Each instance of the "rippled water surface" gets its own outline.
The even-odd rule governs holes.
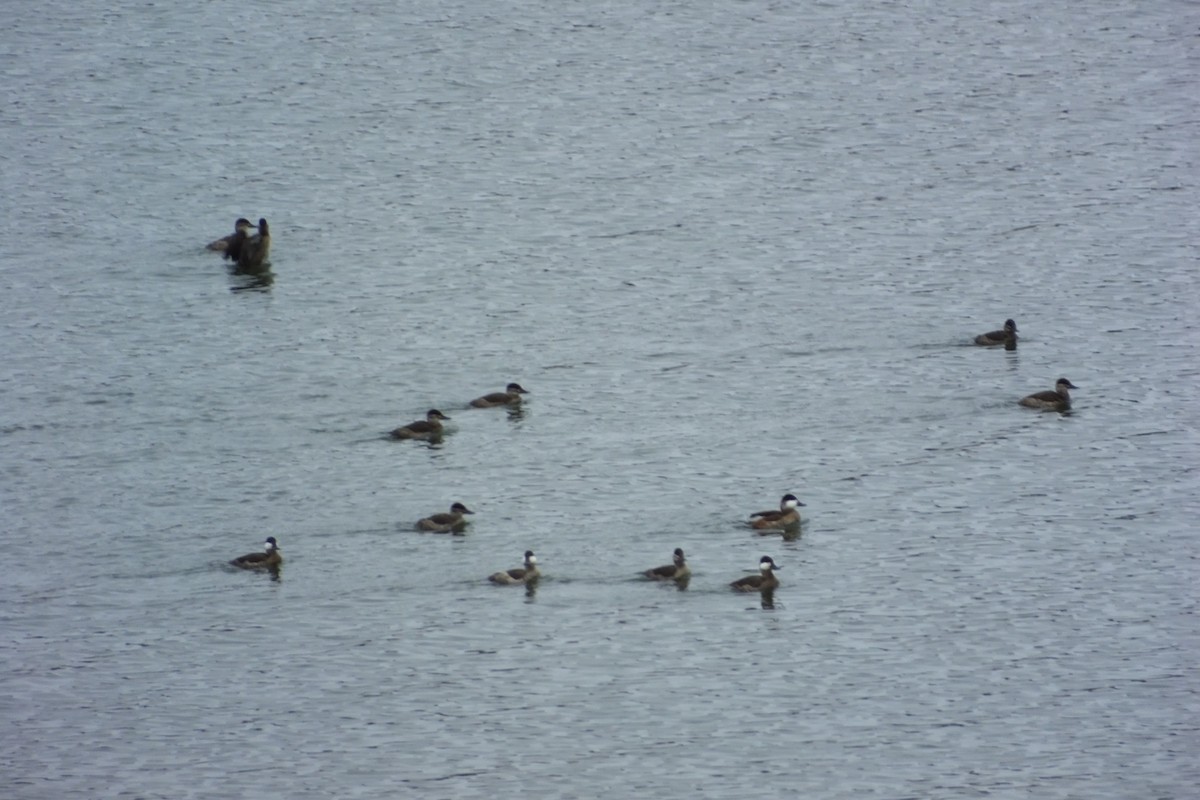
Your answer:
[[[3,548],[0,792],[5,798],[526,797],[1189,798],[1200,780],[1196,625],[1198,444],[1196,5],[1181,3],[605,3],[122,4],[14,4],[0,39],[0,206],[9,234],[0,244],[0,542]],[[269,276],[236,276],[202,246],[241,216],[269,218],[274,238]],[[807,503],[801,537],[756,536],[745,519],[791,490]],[[726,588],[768,553],[782,565],[774,609]],[[436,406],[452,418],[440,444],[388,441],[383,434]],[[464,537],[415,533],[413,522],[459,500],[477,511]],[[1015,404],[1064,375],[1079,386],[1071,414],[1039,413]],[[278,580],[225,565],[274,534],[287,559]],[[516,379],[532,392],[521,413],[467,408],[467,401]],[[534,592],[485,582],[534,549],[545,574]],[[638,578],[685,548],[695,574],[686,592]],[[1013,316],[1023,337],[1016,353],[969,344]]]

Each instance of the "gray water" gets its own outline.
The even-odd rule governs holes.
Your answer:
[[[3,556],[0,794],[7,798],[490,798],[509,791],[528,797],[1188,798],[1200,781],[1196,611],[1198,406],[1196,37],[1200,7],[1190,3],[586,3],[126,4],[10,3],[0,38],[0,209],[8,234],[0,243],[0,540]],[[242,215],[272,223],[272,281],[236,276],[202,246]],[[791,490],[808,504],[800,538],[757,537],[744,522]],[[768,553],[783,566],[773,610],[726,588]],[[436,406],[453,418],[442,443],[392,442],[383,435]],[[416,534],[413,522],[458,500],[477,511],[465,537]],[[1080,386],[1068,415],[1024,410],[1014,401],[1065,376]],[[225,564],[276,535],[287,559],[278,581]],[[526,547],[538,552],[544,577],[533,593],[486,583],[489,572],[518,565]],[[521,414],[466,408],[466,401],[516,379],[532,392]],[[681,545],[695,573],[687,592],[639,579]],[[969,345],[1014,316],[1024,337],[1016,353]]]

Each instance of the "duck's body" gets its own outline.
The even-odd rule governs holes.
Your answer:
[[[234,566],[245,569],[275,569],[282,563],[282,557],[276,540],[273,536],[267,538],[264,544],[264,552],[259,552],[247,554],[234,559],[229,563]]]
[[[236,257],[237,265],[242,269],[255,269],[263,266],[269,254],[271,243],[271,238],[267,221],[263,218],[259,219],[257,233],[247,238],[241,244]]]
[[[1027,407],[1045,410],[1064,411],[1070,408],[1070,400],[1069,389],[1078,389],[1068,379],[1060,377],[1056,382],[1054,390],[1043,391],[1028,395],[1020,400],[1019,404]]]
[[[684,552],[681,548],[675,548],[673,556],[673,563],[653,568],[643,572],[644,576],[653,580],[664,581],[684,581],[690,577],[690,569],[686,563]]]
[[[224,258],[232,258],[236,261],[237,255],[240,250],[241,243],[245,241],[253,227],[252,223],[244,218],[238,218],[235,223],[235,229],[233,233],[213,241],[206,245],[206,249],[224,254]]]
[[[444,429],[440,421],[451,419],[436,409],[430,409],[427,413],[425,419],[412,422],[404,426],[397,428],[390,432],[390,436],[395,439],[423,439],[427,440],[439,438],[442,434]]]
[[[1005,321],[1003,329],[980,334],[974,338],[974,344],[982,346],[995,346],[1004,345],[1006,350],[1015,350],[1017,345],[1017,328],[1014,319],[1009,319]]]
[[[418,521],[416,526],[418,530],[440,533],[459,532],[467,525],[464,515],[474,513],[463,504],[456,501],[451,507],[449,513],[437,513]]]
[[[733,590],[741,592],[763,592],[772,591],[779,586],[779,582],[773,571],[778,567],[770,556],[765,555],[760,559],[759,568],[761,572],[757,575],[749,575],[731,582],[730,586]]]
[[[527,584],[536,581],[540,575],[537,565],[537,559],[532,551],[526,551],[524,555],[523,567],[510,569],[505,571],[497,572],[489,576],[488,580],[494,583],[507,585],[518,584]]]
[[[756,512],[750,515],[752,527],[759,530],[775,530],[786,529],[798,525],[801,520],[798,508],[806,505],[791,494],[786,494],[781,500],[779,510],[773,510]]]
[[[521,404],[522,400],[521,395],[529,393],[517,383],[509,383],[504,392],[491,393],[475,399],[470,402],[470,406],[477,408],[488,408],[502,406],[512,406]]]

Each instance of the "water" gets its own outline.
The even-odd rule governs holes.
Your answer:
[[[870,4],[356,4],[143,6],[82,3],[14,7],[0,39],[3,195],[0,495],[4,618],[0,793],[9,798],[492,797],[694,796],[1188,798],[1198,782],[1196,704],[1197,197],[1191,4]],[[201,248],[243,215],[272,222],[273,284],[253,285]],[[791,490],[808,503],[800,539],[757,538],[743,521]],[[725,589],[766,552],[783,566],[774,610]],[[441,445],[386,441],[381,435],[436,406],[453,418]],[[287,557],[279,582],[224,566],[272,534]],[[1064,375],[1080,386],[1071,415],[1035,413],[1014,403]],[[477,511],[465,537],[416,534],[411,524],[459,499]],[[467,401],[516,379],[532,392],[523,414],[466,409]],[[482,580],[536,550],[545,576],[534,594]],[[685,547],[695,575],[686,593],[637,579]],[[1017,353],[968,346],[1011,315],[1024,335]]]

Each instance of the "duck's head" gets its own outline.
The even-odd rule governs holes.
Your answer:
[[[451,509],[452,512],[462,514],[471,514],[475,513],[460,502],[456,502],[452,504]]]
[[[678,566],[682,566],[685,562],[685,557],[684,552],[682,548],[675,548],[673,556],[674,563]]]
[[[264,543],[264,548],[265,552],[271,552],[279,548],[275,537],[271,536],[266,539]]]
[[[769,555],[764,555],[760,560],[759,566],[760,570],[765,573],[780,568]]]
[[[793,509],[799,506],[806,506],[803,502],[799,501],[795,495],[791,494],[786,494],[781,500],[781,508],[789,510]]]
[[[509,383],[506,387],[506,392],[510,394],[528,394],[529,392],[523,388],[519,383]]]
[[[1064,377],[1060,377],[1055,383],[1056,390],[1069,389],[1077,389],[1078,387],[1073,384],[1067,379]]]
[[[1010,318],[1005,321],[1004,326],[1004,330],[1007,332],[1017,332],[1018,329],[1014,320]]]
[[[531,550],[527,550],[524,554],[524,562],[527,566],[531,566],[537,564],[537,558]]]
[[[238,218],[235,224],[235,231],[244,231],[253,228],[253,224],[246,218]]]
[[[426,415],[426,419],[430,421],[437,420],[449,420],[450,418],[438,410],[436,409],[430,409]]]

